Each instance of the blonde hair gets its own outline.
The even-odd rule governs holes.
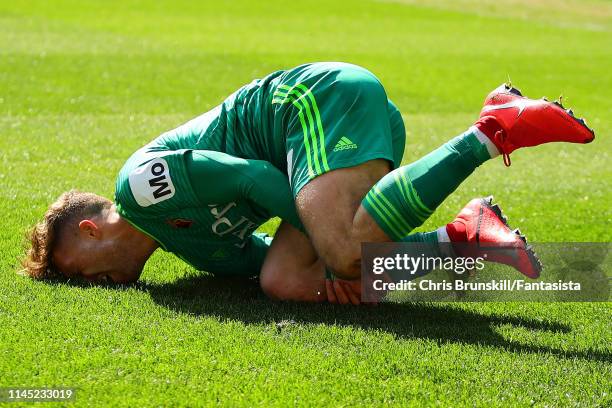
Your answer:
[[[80,220],[99,214],[105,209],[109,208],[112,204],[109,200],[96,194],[72,190],[62,194],[57,200],[50,205],[42,220],[38,223],[28,232],[27,236],[30,246],[22,263],[25,274],[36,279],[46,279],[58,277],[60,274],[53,265],[52,258],[53,251],[57,244],[58,238],[72,226],[76,228]]]

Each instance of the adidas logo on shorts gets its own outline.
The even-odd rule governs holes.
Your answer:
[[[335,152],[343,150],[352,149],[356,149],[358,146],[345,136],[343,136],[338,142],[334,148],[333,151]]]

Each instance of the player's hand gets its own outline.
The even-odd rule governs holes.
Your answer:
[[[351,304],[356,305],[363,304],[376,306],[385,296],[385,293],[381,292],[374,292],[375,299],[364,303],[361,299],[362,285],[361,279],[353,280],[346,280],[337,278],[333,280],[326,279],[326,285],[327,299],[330,303],[337,304]],[[373,285],[372,279],[379,279],[387,283],[391,283],[392,279],[386,272],[381,275],[375,276],[366,276],[367,281],[364,285]]]
[[[350,304],[357,305],[361,304],[361,279],[353,280],[336,279],[326,279],[326,289],[328,301],[334,304]]]
[[[337,278],[333,280],[327,278],[325,282],[327,295],[327,299],[330,303],[337,304],[349,304],[358,305],[362,304],[371,305],[377,305],[379,300],[383,299],[386,293],[376,293],[376,301],[362,302],[361,298],[362,288],[361,278],[354,280],[348,280]],[[370,276],[366,277],[367,280],[366,285],[371,285],[374,278],[379,279],[387,283],[393,282],[391,278],[386,272],[381,275],[376,276]]]

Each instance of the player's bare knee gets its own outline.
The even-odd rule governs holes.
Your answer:
[[[288,265],[269,264],[263,266],[260,276],[260,286],[265,295],[274,300],[284,301],[287,300],[296,300],[294,274]]]
[[[281,274],[271,267],[264,265],[264,266],[260,275],[260,286],[263,292],[270,298],[276,300],[284,300],[285,293],[284,293],[282,277]]]
[[[359,247],[357,243],[347,246],[335,246],[328,254],[326,261],[327,265],[337,277],[344,279],[357,279],[360,275],[361,257]]]

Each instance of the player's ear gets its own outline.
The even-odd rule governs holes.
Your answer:
[[[79,222],[79,230],[84,233],[88,235],[88,237],[93,238],[99,238],[101,233],[100,229],[99,228],[95,222],[89,219],[86,219]]]

